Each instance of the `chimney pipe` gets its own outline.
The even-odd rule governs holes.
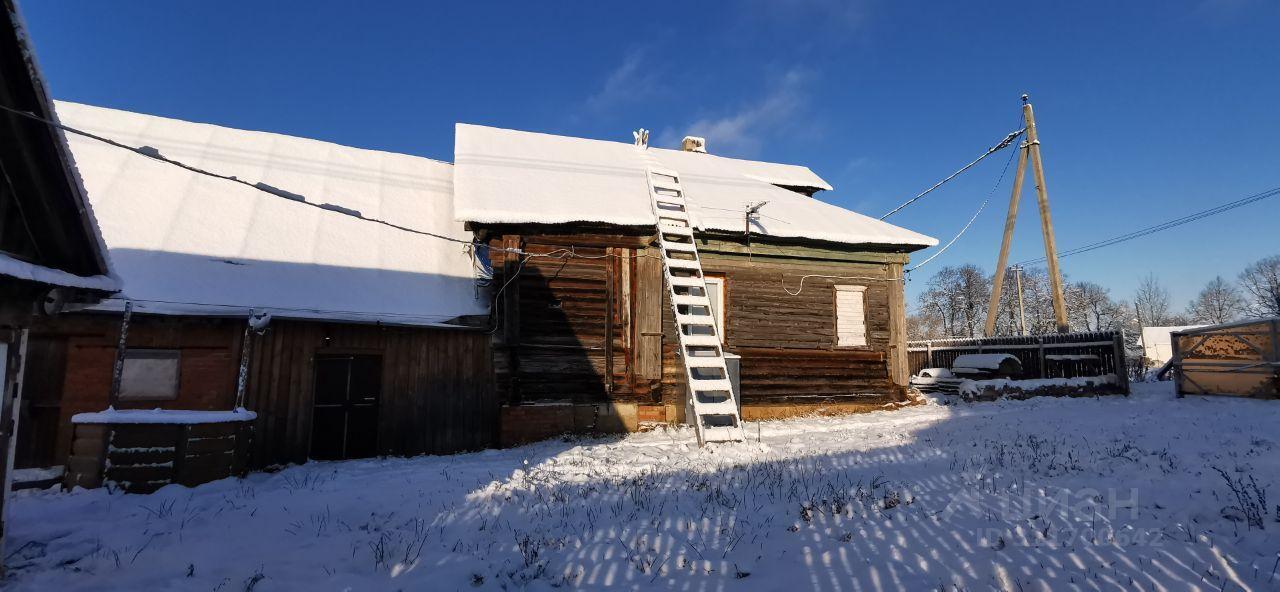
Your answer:
[[[689,136],[685,136],[682,142],[681,149],[684,151],[690,152],[707,153],[706,146],[706,141],[704,137]]]

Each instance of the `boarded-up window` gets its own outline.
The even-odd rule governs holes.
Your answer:
[[[717,331],[720,337],[721,343],[726,343],[724,311],[725,305],[725,277],[705,276],[704,280],[706,287],[706,294],[710,302],[711,310],[710,312],[714,319]]]
[[[130,348],[126,351],[121,378],[119,396],[119,400],[169,400],[176,399],[178,395],[180,352],[176,350]]]
[[[836,343],[837,347],[867,346],[867,335],[865,317],[865,286],[835,285]]]

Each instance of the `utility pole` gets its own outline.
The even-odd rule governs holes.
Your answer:
[[[1063,282],[1060,271],[1044,173],[1037,128],[1032,107],[1024,95],[1023,111],[1026,122],[1028,149],[1034,172],[1045,252],[1053,300],[1054,313],[1058,332],[1063,333],[1070,331],[1066,311]]]
[[[1028,335],[1025,318],[1025,313],[1023,299],[1023,291],[1021,277],[1022,269],[1020,265],[1016,265],[1011,268],[1015,272],[1018,306],[1020,331],[1023,336]]]
[[[1059,332],[1067,332],[1069,328],[1066,312],[1062,280],[1057,258],[1056,245],[1050,212],[1039,139],[1032,107],[1028,100],[1028,95],[1022,95],[1026,139],[1019,147],[1018,165],[1016,171],[1005,228],[993,283],[993,292],[989,303],[986,330],[988,336],[994,335],[996,317],[1002,290],[1013,229],[1016,224],[1018,205],[1027,162],[1031,161],[1035,181],[1043,236],[1056,324]]]
[[[1018,160],[1012,187],[1011,195],[995,275],[993,281],[993,292],[989,303],[987,319],[985,329],[985,335],[990,337],[995,335],[995,324],[1006,271],[1007,261],[1016,221],[1028,157],[1027,146],[1025,142],[1018,147]]]

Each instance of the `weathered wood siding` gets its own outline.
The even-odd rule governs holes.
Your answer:
[[[743,403],[832,402],[873,399],[889,402],[899,394],[891,380],[888,363],[891,340],[890,291],[902,289],[886,264],[810,260],[709,252],[701,253],[705,273],[723,275],[726,279],[725,350],[741,356],[741,386]],[[868,345],[864,347],[836,347],[834,284],[867,285],[865,298]],[[663,401],[673,403],[684,401],[683,367],[678,359],[678,344],[669,305],[664,302],[664,368]],[[861,279],[808,278],[800,291],[800,279],[807,275],[856,277]]]
[[[378,452],[399,455],[460,452],[497,445],[498,404],[493,389],[490,337],[485,331],[280,320],[276,319],[262,336],[254,337],[245,406],[257,413],[250,467],[305,461],[309,454],[314,394],[314,359],[317,354],[357,353],[382,355],[383,380],[380,400]],[[178,399],[170,401],[122,402],[120,407],[211,410],[230,409],[234,403],[244,319],[164,317],[134,314],[128,345],[182,350]],[[107,406],[120,317],[116,315],[80,314],[45,319],[32,331],[42,339],[65,342],[65,379],[50,382],[59,386],[60,414],[57,459],[66,459],[71,446],[71,416],[76,413],[101,410]]]
[[[482,331],[399,327],[295,321],[275,321],[253,347],[246,406],[259,414],[255,439],[255,465],[306,460],[309,449],[314,389],[314,359],[317,354],[355,353],[381,355],[383,368],[382,391],[380,401],[378,450],[388,455],[443,454],[496,446],[497,403],[493,393],[489,336]]]
[[[561,401],[577,403],[602,402],[683,405],[684,382],[675,332],[657,255],[642,232],[541,234],[490,231],[490,246],[522,249],[549,257],[531,257],[520,267],[517,256],[494,252],[495,286],[506,286],[498,300],[502,306],[496,351],[498,392],[507,403]],[[747,247],[722,241],[702,242],[702,259],[705,273],[726,277],[726,351],[741,355],[743,403],[877,403],[898,400],[904,391],[891,372],[891,363],[905,364],[905,343],[892,312],[901,301],[900,269],[906,255],[824,249]],[[836,347],[834,288],[835,284],[866,285],[867,347]],[[568,245],[577,245],[576,254],[592,258],[552,259]],[[857,279],[807,278],[800,294],[792,296],[804,275],[844,276]],[[896,372],[905,378],[905,366]]]

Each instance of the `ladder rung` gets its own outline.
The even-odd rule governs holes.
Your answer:
[[[677,295],[672,298],[675,305],[699,306],[708,307],[710,306],[710,302],[708,298],[704,296]]]
[[[690,380],[690,388],[694,391],[731,391],[732,387],[731,383],[728,379],[722,378],[716,379],[694,379]]]
[[[673,251],[693,253],[697,252],[696,246],[691,243],[682,243],[662,240],[661,243],[661,247],[666,250]]]
[[[692,228],[685,226],[668,226],[660,229],[661,234],[666,234],[692,237],[693,233]]]
[[[699,261],[695,260],[689,260],[668,258],[664,257],[664,261],[669,268],[677,269],[694,270],[701,271],[701,265]]]
[[[692,345],[699,346],[720,346],[720,340],[718,336],[714,335],[688,335],[680,334],[680,340],[683,346],[688,346]]]
[[[684,277],[672,276],[668,278],[672,286],[705,288],[705,283],[703,278],[699,277]]]
[[[691,368],[724,368],[725,364],[724,359],[719,356],[687,356],[684,363]]]
[[[695,414],[699,416],[708,415],[731,415],[737,413],[737,405],[732,399],[711,403],[695,403]]]
[[[714,319],[709,315],[677,314],[675,319],[677,324],[684,326],[708,326],[714,324]]]
[[[739,441],[743,440],[742,432],[739,426],[724,426],[720,427],[703,427],[703,442],[722,442]]]
[[[664,221],[671,222],[671,221],[684,223],[687,227],[688,217],[686,212],[663,211],[658,213],[659,221]]]

